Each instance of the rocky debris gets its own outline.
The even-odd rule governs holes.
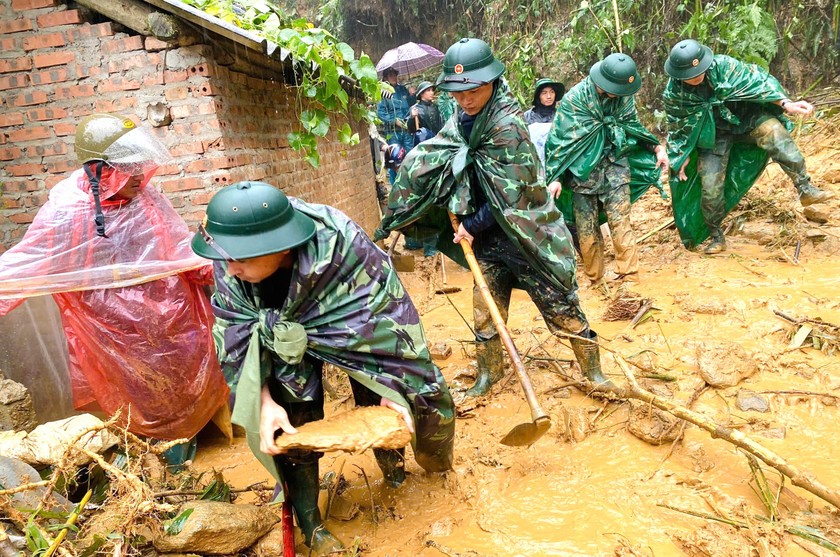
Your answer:
[[[31,396],[26,388],[21,384],[5,377],[0,374],[0,431],[30,431],[37,425],[37,421]]]
[[[676,439],[680,431],[680,420],[671,414],[653,407],[649,404],[641,401],[633,400],[629,402],[631,407],[628,425],[628,431],[638,438],[652,445],[659,445],[672,442]]]
[[[159,551],[167,553],[196,553],[204,555],[228,555],[235,554],[252,545],[280,521],[280,517],[268,508],[251,505],[236,505],[214,501],[194,501],[184,505],[180,510],[179,514],[191,509],[191,513],[184,523],[183,528],[178,534],[170,535],[163,533],[154,539],[154,546]]]
[[[252,549],[256,557],[276,557],[284,554],[283,531],[283,527],[282,522],[279,522],[270,529],[268,533],[261,537],[254,545]]]
[[[555,435],[567,442],[578,442],[583,441],[587,437],[591,430],[591,424],[588,409],[584,408],[563,406],[557,415],[552,417],[552,421],[556,424],[555,429]]]
[[[740,344],[734,342],[720,341],[708,341],[699,344],[697,348],[698,365],[701,377],[710,385],[714,387],[731,387],[737,385],[742,380],[755,374],[758,369],[757,365]]]
[[[433,359],[440,360],[444,360],[450,357],[452,353],[450,346],[444,342],[438,342],[431,346],[430,352]]]
[[[690,534],[684,534],[676,531],[672,536],[677,546],[689,557],[706,557],[714,555],[725,555],[729,557],[754,557],[758,554],[749,542],[742,536],[737,528],[728,525],[716,523],[710,523]]]
[[[84,414],[40,425],[30,432],[18,431],[0,432],[0,455],[16,458],[34,467],[44,467],[61,463],[70,463],[81,466],[92,460],[81,452],[74,452],[67,461],[63,459],[67,448],[74,439],[85,431],[90,431],[79,439],[78,445],[94,453],[101,453],[117,443],[118,439],[106,429],[91,431],[102,426],[103,422],[91,414]]]
[[[769,403],[767,398],[753,391],[746,389],[739,389],[739,390],[736,396],[736,405],[739,410],[744,411],[769,412]]]
[[[276,441],[277,447],[284,451],[292,449],[302,449],[328,452],[333,451],[358,452],[371,448],[395,449],[405,447],[411,440],[411,435],[401,415],[392,409],[381,406],[356,407],[325,419],[307,423],[297,428],[298,433],[281,435]]]
[[[27,484],[42,481],[38,471],[21,460],[0,455],[0,486],[5,489],[11,489]],[[38,486],[11,495],[11,503],[14,508],[21,510],[29,510],[38,508],[39,503],[46,492],[46,486]],[[57,512],[71,512],[75,505],[59,494],[53,492],[52,497],[56,504],[51,510]]]
[[[803,214],[807,220],[820,224],[828,223],[831,219],[831,207],[823,203],[806,206],[803,209]]]

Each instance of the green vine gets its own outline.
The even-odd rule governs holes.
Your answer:
[[[287,137],[292,148],[302,152],[305,160],[317,168],[320,163],[318,141],[334,128],[340,141],[348,145],[357,145],[360,140],[358,133],[353,133],[350,124],[351,118],[370,124],[376,121],[376,112],[368,108],[367,99],[378,99],[380,95],[380,84],[374,64],[364,52],[356,59],[354,49],[323,29],[317,28],[303,18],[296,18],[283,12],[279,7],[264,0],[250,0],[245,6],[233,0],[182,0],[183,2],[217,18],[268,39],[289,52],[296,63],[296,72],[298,96],[306,99],[308,108],[297,114],[301,129],[289,133]],[[343,84],[354,84],[366,98],[350,97]],[[335,119],[342,122],[339,126]]]

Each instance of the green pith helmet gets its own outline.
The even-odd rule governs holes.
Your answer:
[[[294,209],[283,192],[267,183],[252,181],[234,183],[218,191],[209,202],[202,226],[193,238],[191,245],[194,252],[204,258],[218,260],[232,259],[243,260],[288,250],[299,246],[310,240],[315,233],[315,224],[312,219]]]
[[[437,80],[437,89],[449,92],[457,92],[470,90],[494,81],[504,73],[505,65],[495,58],[488,44],[477,38],[464,38],[454,44],[447,50],[443,62],[443,70]]]
[[[589,75],[593,82],[601,89],[608,93],[619,96],[627,96],[635,94],[641,86],[641,80],[635,63],[630,56],[622,53],[614,53],[592,66]]]
[[[551,87],[555,92],[555,103],[557,103],[563,96],[565,92],[565,87],[563,83],[547,78],[541,78],[536,82],[534,91],[533,106],[540,106],[540,92],[546,87]]]
[[[82,164],[94,160],[102,160],[107,161],[109,157],[106,151],[114,142],[127,133],[136,128],[134,122],[129,119],[110,114],[93,114],[84,118],[76,128],[75,149],[78,160]]]
[[[430,88],[431,88],[435,87],[433,83],[428,81],[424,81],[419,84],[415,94],[417,99],[419,99],[423,92]]]
[[[692,39],[686,39],[676,44],[671,50],[668,58],[665,64],[665,71],[672,79],[681,80],[691,79],[698,76],[708,70],[714,60],[714,56],[710,48],[703,45]]]

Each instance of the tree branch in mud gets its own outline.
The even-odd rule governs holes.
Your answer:
[[[737,430],[722,426],[706,416],[688,409],[666,399],[660,398],[639,386],[631,370],[622,356],[614,352],[615,358],[625,375],[630,385],[630,389],[607,389],[620,398],[634,398],[648,403],[679,418],[687,421],[709,432],[713,438],[720,438],[733,444],[752,455],[790,479],[792,483],[840,509],[840,493],[823,484],[810,472],[797,468],[780,456],[764,447]]]

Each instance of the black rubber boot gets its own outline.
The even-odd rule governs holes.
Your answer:
[[[406,476],[405,467],[404,448],[393,450],[375,448],[373,450],[377,463],[382,471],[384,480],[389,487],[395,488],[400,486],[405,480]]]
[[[833,194],[829,192],[821,190],[815,186],[809,180],[796,187],[799,193],[799,199],[800,203],[803,207],[822,202],[827,200],[833,198]]]
[[[705,254],[717,254],[726,251],[726,242],[722,228],[716,227],[714,228],[710,228],[710,236],[711,240],[707,247],[703,250]]]
[[[318,461],[309,463],[295,463],[285,462],[280,466],[282,474],[287,486],[286,496],[290,499],[293,508],[306,545],[311,548],[312,555],[324,555],[343,549],[344,545],[326,529],[318,506],[319,484]]]
[[[570,339],[571,345],[577,361],[584,376],[590,381],[599,385],[613,387],[612,382],[603,375],[600,360],[600,355],[597,335],[593,330],[588,330],[578,336],[591,339],[592,342],[575,338]]]
[[[476,357],[478,374],[474,385],[466,391],[466,396],[473,397],[484,395],[488,393],[493,384],[501,380],[504,375],[504,367],[502,352],[502,343],[498,336],[488,341],[477,343],[476,348]]]

